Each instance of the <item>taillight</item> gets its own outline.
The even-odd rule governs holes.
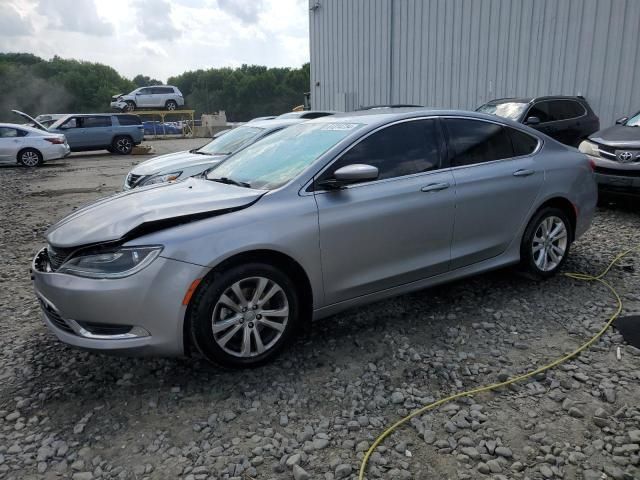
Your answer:
[[[65,142],[64,138],[52,137],[49,137],[45,138],[45,140],[53,144],[64,144]]]

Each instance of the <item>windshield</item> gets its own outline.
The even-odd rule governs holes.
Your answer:
[[[625,124],[627,126],[636,127],[640,127],[640,112],[638,112],[628,120]]]
[[[234,129],[216,138],[212,141],[197,150],[197,152],[211,155],[218,154],[231,154],[243,147],[260,134],[264,129],[256,127],[249,127],[243,126]]]
[[[515,121],[519,121],[519,120],[527,107],[529,103],[513,102],[490,102],[476,109],[479,112],[486,113],[495,115]]]
[[[225,161],[206,175],[209,180],[229,179],[237,183],[247,183],[251,188],[271,190],[275,189],[285,184],[294,178],[309,166],[325,152],[361,126],[361,124],[351,123],[304,123],[289,127],[255,143]]]

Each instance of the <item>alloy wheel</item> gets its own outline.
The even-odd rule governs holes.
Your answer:
[[[130,140],[127,138],[121,138],[117,140],[116,145],[117,150],[122,153],[129,153],[132,148],[132,144]]]
[[[166,108],[168,109],[166,110],[172,111],[176,109],[176,104],[173,102],[168,102]]]
[[[245,358],[258,356],[266,352],[274,346],[282,336],[289,320],[289,303],[286,295],[282,287],[272,280],[264,277],[248,277],[234,283],[224,291],[214,306],[211,325],[214,340],[221,349],[232,356]]]
[[[554,270],[562,261],[566,253],[568,242],[568,235],[567,228],[563,220],[556,216],[550,216],[543,218],[535,232],[532,243],[532,254],[534,262],[537,268],[545,273]]]
[[[39,157],[37,153],[33,151],[25,151],[21,156],[21,163],[26,166],[29,167],[34,167],[38,165],[40,161]]]

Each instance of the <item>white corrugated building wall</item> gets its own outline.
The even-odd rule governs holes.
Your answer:
[[[491,99],[511,96],[584,95],[600,117],[602,126],[611,125],[616,118],[640,110],[640,60],[639,56],[640,0],[309,0],[311,67],[311,102],[313,108],[345,110],[376,104],[409,103],[435,107],[473,109]]]

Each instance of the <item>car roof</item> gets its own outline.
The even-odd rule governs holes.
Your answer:
[[[548,100],[564,100],[585,101],[585,97],[580,96],[551,95],[553,96],[524,97],[509,97],[494,99],[485,103],[502,103],[506,102],[523,103],[528,103],[541,101]]]
[[[282,114],[275,117],[276,119],[281,117],[285,115],[297,114],[300,116],[311,113],[325,113],[328,115],[326,116],[333,115],[339,113],[343,113],[338,111],[330,110],[299,110],[301,111],[296,111],[286,112]]]
[[[38,128],[36,128],[26,125],[11,123],[0,123],[0,127],[14,128],[23,130],[27,131],[31,133],[37,133],[43,135],[47,134],[48,133]]]
[[[368,110],[342,113],[332,116],[322,117],[306,121],[310,123],[356,123],[374,126],[379,124],[382,125],[397,120],[435,116],[459,116],[502,123],[522,129],[522,124],[498,116],[473,111],[430,108],[389,108],[383,109]]]
[[[288,119],[282,119],[274,118],[276,119],[265,120],[261,120],[253,122],[242,124],[250,127],[254,127],[266,129],[276,129],[286,127],[295,124],[302,123],[309,120],[305,119],[296,118]]]

